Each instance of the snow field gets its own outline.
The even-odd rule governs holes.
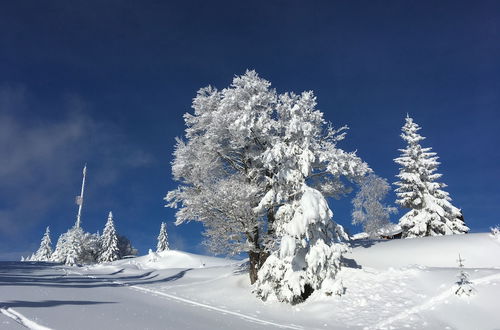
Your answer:
[[[294,306],[272,302],[261,302],[251,292],[248,276],[243,267],[243,262],[196,255],[177,251],[161,252],[155,262],[150,255],[91,267],[41,266],[31,262],[32,267],[15,276],[17,265],[9,265],[0,275],[1,292],[2,309],[10,308],[41,325],[55,329],[66,329],[70,318],[72,329],[104,328],[109,329],[270,329],[278,328],[297,329],[496,329],[500,324],[500,316],[497,310],[500,293],[500,243],[485,233],[387,241],[355,241],[351,252],[345,255],[348,264],[339,274],[346,289],[345,295],[329,297],[315,293],[305,302]],[[456,262],[459,251],[465,260],[465,269],[470,275],[477,294],[469,298],[455,296],[453,286],[459,272]]]

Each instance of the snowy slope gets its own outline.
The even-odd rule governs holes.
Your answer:
[[[483,233],[481,234],[475,234],[444,236],[437,236],[412,239],[369,241],[357,241],[353,242],[354,248],[352,252],[352,256],[347,257],[354,258],[359,265],[376,268],[401,267],[414,264],[432,267],[456,267],[459,253],[466,261],[465,263],[466,267],[476,267],[481,268],[500,267],[499,248],[499,242],[488,235]]]
[[[248,277],[240,262],[173,251],[166,251],[157,256],[145,256],[93,267],[76,268],[39,263],[0,263],[0,329],[20,329],[11,314],[16,313],[29,322],[54,329],[275,329],[396,329],[405,328],[428,329],[499,329],[500,323],[497,302],[500,295],[500,243],[486,234],[469,234],[444,237],[373,242],[359,242],[346,257],[347,266],[340,274],[347,289],[343,297],[326,297],[313,295],[303,304],[292,306],[257,300],[251,293]],[[459,252],[466,259],[465,263],[477,293],[471,298],[458,298],[452,291],[458,270],[455,262]]]

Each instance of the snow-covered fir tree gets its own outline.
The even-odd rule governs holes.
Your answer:
[[[68,265],[87,264],[91,264],[96,262],[100,251],[99,235],[85,232],[81,227],[74,226],[65,233],[61,234],[58,240],[53,255],[52,253],[51,261],[64,263]]]
[[[401,157],[394,159],[401,167],[398,175],[399,181],[395,183],[398,187],[396,193],[398,198],[396,203],[405,208],[411,209],[399,221],[403,231],[403,237],[411,237],[445,235],[466,233],[470,230],[464,223],[461,210],[452,205],[450,195],[442,189],[447,185],[436,181],[442,176],[436,172],[439,163],[435,152],[431,152],[431,148],[424,148],[419,144],[425,138],[418,133],[420,127],[407,115],[401,136],[407,144],[406,148],[400,149],[402,153]]]
[[[161,223],[160,232],[158,236],[157,248],[156,252],[161,252],[167,250],[169,250],[168,236],[166,228],[166,223],[164,222]]]
[[[211,87],[201,89],[193,102],[194,114],[186,114],[186,141],[178,140],[172,168],[174,178],[181,183],[178,189],[170,192],[166,198],[170,206],[181,206],[176,215],[178,224],[192,219],[203,222],[209,247],[217,252],[248,253],[250,258],[250,278],[252,283],[259,278],[256,292],[264,299],[273,294],[282,301],[295,301],[301,298],[301,292],[321,288],[332,279],[337,271],[338,259],[344,247],[333,244],[341,240],[338,233],[343,233],[342,229],[331,221],[331,215],[324,197],[339,197],[351,190],[345,180],[358,180],[370,170],[354,153],[347,153],[336,146],[344,137],[346,127],[336,130],[323,119],[323,113],[316,109],[316,100],[312,92],[278,95],[269,82],[261,78],[253,71],[248,71],[242,76],[236,77],[230,87],[219,91]],[[257,274],[271,252],[270,261],[266,269],[272,271],[276,263],[283,263],[289,271],[285,278],[269,277],[270,271]],[[282,291],[281,285],[293,288],[291,295]],[[296,262],[304,267],[296,273]]]
[[[342,238],[346,238],[342,228],[337,226],[332,220],[333,214],[322,194],[317,190],[304,185],[297,194],[301,197],[281,206],[277,213],[277,235],[281,238],[279,250],[273,252],[267,259],[258,273],[258,277],[254,291],[263,300],[274,299],[292,304],[302,302],[315,290],[320,290],[327,295],[340,294],[343,290],[342,282],[336,276],[341,267],[340,260],[342,253],[347,251],[346,245],[342,243]],[[338,236],[340,231],[344,237]]]
[[[356,195],[352,201],[353,206],[352,219],[352,224],[360,224],[363,226],[363,230],[371,237],[377,236],[378,231],[386,226],[390,223],[390,214],[398,212],[396,208],[383,204],[383,201],[389,191],[390,187],[386,179],[380,177],[374,174],[370,174],[361,180],[360,187]]]
[[[80,257],[82,250],[82,243],[83,231],[79,227],[74,230],[69,232],[68,239],[67,251],[65,263],[70,266],[74,266],[78,265]]]
[[[39,249],[37,251],[34,256],[34,260],[33,261],[51,261],[52,251],[50,234],[50,230],[48,225],[41,241]]]
[[[112,212],[109,212],[108,218],[101,238],[101,252],[99,256],[99,262],[109,262],[114,261],[119,259],[118,239],[114,225]]]
[[[461,258],[460,253],[459,255],[459,259],[457,260],[460,270],[460,272],[458,276],[458,280],[455,284],[455,288],[454,291],[456,295],[461,296],[470,296],[474,294],[475,293],[474,291],[473,284],[469,279],[469,274],[465,271],[464,270],[464,262],[465,260]]]
[[[290,94],[283,94],[279,96],[277,107],[277,120],[274,126],[276,131],[263,155],[265,169],[276,174],[268,181],[271,187],[254,211],[261,215],[271,207],[276,207],[274,227],[279,241],[278,249],[272,253],[259,271],[255,289],[256,294],[266,301],[271,297],[283,302],[296,303],[304,300],[313,291],[318,290],[328,295],[340,293],[343,289],[340,280],[335,278],[340,268],[340,257],[347,247],[340,242],[346,238],[343,228],[332,221],[333,215],[323,194],[332,196],[345,191],[346,187],[341,186],[340,178],[354,179],[358,180],[369,171],[369,167],[353,154],[345,153],[335,145],[344,138],[344,128],[335,131],[323,118],[323,113],[316,109],[316,99],[312,92],[305,92],[300,95]]]
[[[51,260],[55,262],[60,262],[69,265],[73,266],[78,264],[80,260],[80,256],[82,251],[82,243],[84,235],[83,230],[79,227],[74,226],[65,233],[61,234],[57,242],[56,247],[52,255]]]

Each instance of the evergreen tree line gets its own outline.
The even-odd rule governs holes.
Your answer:
[[[137,251],[131,244],[128,238],[117,234],[114,224],[112,212],[109,212],[108,218],[102,234],[96,233],[94,234],[86,232],[76,224],[66,232],[61,234],[57,242],[55,250],[52,250],[50,234],[50,230],[48,226],[42,239],[38,250],[30,257],[25,261],[38,261],[57,262],[72,266],[80,264],[89,264],[114,261],[130,255],[136,255]]]
[[[110,262],[121,259],[126,256],[136,256],[138,251],[134,248],[126,237],[117,234],[114,224],[112,212],[109,212],[108,218],[103,231],[103,235],[86,233],[82,228],[75,226],[70,229],[59,237],[54,252],[52,249],[52,244],[50,236],[50,229],[47,227],[41,241],[39,249],[30,257],[23,261],[33,261],[58,262],[73,266],[80,264],[89,264],[106,262]],[[160,232],[157,238],[157,248],[156,252],[161,252],[169,250],[169,244],[166,223],[162,222],[160,228]]]

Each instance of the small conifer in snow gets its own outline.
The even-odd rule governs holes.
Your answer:
[[[160,257],[157,252],[155,252],[151,249],[149,249],[148,252],[148,261],[151,262],[157,262],[160,258]]]
[[[104,229],[103,234],[101,238],[101,253],[99,257],[99,262],[109,262],[114,261],[119,259],[118,239],[116,233],[113,221],[113,217],[112,212],[109,212],[108,219]]]
[[[158,238],[157,248],[157,252],[161,252],[167,250],[169,250],[168,235],[166,229],[166,223],[162,221],[160,231]]]
[[[467,233],[469,229],[464,223],[461,210],[452,205],[450,195],[442,189],[447,185],[435,181],[440,178],[441,174],[436,173],[439,164],[436,152],[431,152],[431,148],[423,148],[419,143],[426,138],[417,133],[421,128],[407,115],[405,124],[403,127],[401,136],[407,144],[406,149],[399,149],[402,153],[401,157],[395,159],[396,163],[400,165],[400,173],[396,176],[401,180],[395,183],[398,187],[396,191],[397,197],[396,203],[405,208],[411,209],[399,221],[403,231],[403,237],[414,237],[459,234]]]
[[[49,261],[51,260],[52,252],[51,244],[50,231],[49,227],[47,227],[39,248],[34,257],[34,260],[39,261]]]
[[[459,255],[459,259],[457,260],[460,270],[460,272],[458,276],[458,280],[456,284],[455,294],[459,296],[469,296],[473,295],[475,290],[472,286],[473,283],[469,280],[469,274],[463,270],[464,266],[464,262],[465,260],[461,258],[460,253]]]
[[[497,225],[497,226],[490,228],[491,232],[490,236],[500,241],[500,225]]]

